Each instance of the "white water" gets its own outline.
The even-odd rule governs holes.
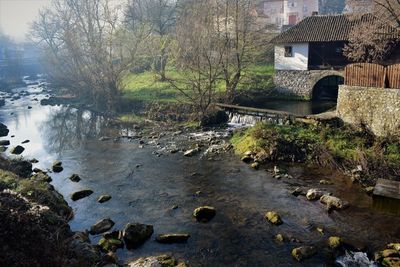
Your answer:
[[[272,118],[264,117],[256,115],[239,114],[239,113],[230,112],[228,113],[229,117],[229,120],[228,125],[233,128],[236,128],[253,126],[258,122],[263,122],[263,121],[281,125],[285,122],[282,118]]]
[[[360,252],[356,252],[346,251],[345,255],[340,257],[336,260],[336,262],[339,266],[346,267],[376,267],[379,265],[373,261],[369,259],[366,253]]]

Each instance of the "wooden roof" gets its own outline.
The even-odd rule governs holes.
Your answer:
[[[378,19],[374,15],[367,13],[369,14],[355,15],[346,14],[336,15],[318,15],[307,17],[294,26],[283,32],[271,41],[275,43],[294,43],[317,42],[348,41],[350,32],[353,28],[365,23],[375,25],[379,23]],[[379,28],[385,34],[391,36],[394,38],[400,38],[400,32],[389,25],[386,24]]]

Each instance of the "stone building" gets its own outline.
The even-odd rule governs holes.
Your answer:
[[[281,93],[297,96],[306,99],[336,99],[338,92],[338,86],[343,83],[343,71],[346,65],[350,63],[343,54],[343,48],[348,41],[351,30],[355,27],[357,27],[364,23],[377,23],[377,19],[371,14],[360,15],[356,17],[351,15],[343,14],[341,15],[320,15],[308,17],[296,25],[285,31],[273,39],[275,46],[275,74],[274,81],[277,88]]]

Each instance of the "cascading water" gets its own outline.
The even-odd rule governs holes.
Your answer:
[[[266,116],[245,114],[233,112],[228,112],[229,120],[228,125],[232,127],[241,127],[252,126],[256,124],[258,122],[269,122],[275,124],[279,124],[281,125],[286,123],[286,120],[282,118],[277,117],[274,115],[268,117],[266,113],[265,115]]]
[[[344,267],[377,267],[378,265],[373,261],[369,259],[366,253],[362,252],[356,252],[346,251],[345,255],[341,256],[336,260],[336,264],[339,266]]]

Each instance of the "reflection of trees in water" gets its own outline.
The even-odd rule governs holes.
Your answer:
[[[108,121],[105,117],[98,116],[94,113],[88,111],[66,107],[59,109],[50,114],[48,120],[41,125],[42,131],[45,136],[44,140],[49,148],[56,152],[60,152],[67,149],[72,149],[80,147],[83,143],[83,141],[101,136],[105,130]]]

